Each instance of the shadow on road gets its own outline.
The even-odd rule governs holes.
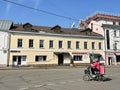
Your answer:
[[[104,79],[104,81],[111,81],[112,79],[107,77],[107,78]]]

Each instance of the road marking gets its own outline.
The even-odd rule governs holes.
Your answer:
[[[60,84],[73,83],[77,81],[82,81],[82,79],[75,79],[77,80],[72,80],[62,81],[56,83],[50,82],[46,84],[42,84],[31,86],[34,88],[39,88],[43,86],[43,87],[46,86],[51,86],[58,85],[58,83]],[[21,88],[17,90],[29,90],[29,87],[25,87],[27,88]]]
[[[44,86],[40,84],[41,85],[35,85],[34,87],[38,88]]]
[[[30,88],[27,87],[25,88],[21,88],[18,90],[28,90]]]
[[[52,85],[50,86],[55,85],[57,84],[54,83],[50,83],[46,85]]]

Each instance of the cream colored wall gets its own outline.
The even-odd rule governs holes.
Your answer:
[[[93,52],[93,50],[91,48],[91,42],[95,42],[96,44],[96,50],[95,48],[94,52],[100,53],[98,52],[103,53],[104,51],[104,44],[103,40],[97,39],[92,39],[88,38],[88,39],[83,38],[79,38],[65,37],[48,36],[34,35],[27,34],[25,35],[21,34],[17,35],[16,33],[16,35],[12,34],[11,37],[11,41],[10,50],[19,50],[22,52],[18,53],[10,53],[10,65],[12,65],[12,59],[13,55],[26,55],[27,57],[27,64],[56,64],[58,63],[57,56],[53,53],[56,52],[69,52],[69,53],[78,51],[81,52],[91,52],[89,53]],[[45,62],[35,62],[35,56],[37,55],[47,55],[47,61]],[[19,39],[23,39],[23,47],[21,48],[17,48],[17,40]],[[33,39],[34,41],[34,46],[33,48],[29,48],[29,39]],[[49,40],[53,40],[54,42],[54,47],[53,49],[49,49]],[[44,40],[44,48],[39,48],[39,40]],[[63,48],[61,49],[58,48],[58,41],[61,41],[59,40],[63,41]],[[71,41],[72,45],[71,46],[72,48],[71,49],[67,49],[67,41]],[[80,49],[76,49],[76,41],[80,41]],[[84,42],[88,42],[88,49],[86,50],[84,50]],[[103,47],[102,48],[100,51],[98,48],[98,43],[101,42]],[[82,61],[79,62],[88,62],[88,60],[86,59]],[[64,61],[68,63],[70,61]]]

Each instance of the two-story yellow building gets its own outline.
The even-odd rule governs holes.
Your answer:
[[[74,64],[89,63],[90,63],[90,60],[94,58],[95,59],[104,60],[104,38],[100,35],[91,31],[90,29],[85,30],[73,29],[66,28],[62,28],[58,25],[57,25],[54,27],[35,26],[34,26],[29,23],[27,23],[23,25],[15,25],[11,28],[10,33],[10,46],[9,61],[9,65],[32,65],[53,65],[51,64],[55,65],[70,64],[71,59],[74,60]]]

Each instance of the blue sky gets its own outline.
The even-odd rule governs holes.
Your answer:
[[[92,15],[96,12],[99,11],[103,12],[107,12],[111,14],[116,14],[120,15],[120,0],[8,0],[14,2],[28,6],[38,9],[53,13],[55,14],[64,16],[80,20]],[[70,26],[73,22],[77,24],[78,24],[78,21],[76,21],[59,17],[52,15],[47,14],[39,11],[37,11],[23,7],[10,3],[3,1],[5,0],[0,0],[0,20],[11,20],[15,23],[24,23],[29,22],[34,25],[45,26],[50,26],[52,27],[56,25],[61,25],[59,26],[69,28]]]

